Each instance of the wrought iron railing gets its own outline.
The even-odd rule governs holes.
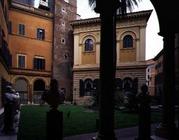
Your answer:
[[[28,104],[28,96],[27,91],[18,91],[20,98],[20,104]]]
[[[42,98],[41,98],[44,91],[34,91],[33,94],[33,103],[36,104],[42,104],[43,100],[42,102]]]

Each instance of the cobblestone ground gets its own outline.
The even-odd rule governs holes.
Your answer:
[[[17,135],[19,123],[20,114],[20,110],[19,112],[18,110],[14,118],[14,131],[12,131],[12,132],[8,134],[4,134],[2,131],[3,125],[0,129],[0,140],[17,140]]]

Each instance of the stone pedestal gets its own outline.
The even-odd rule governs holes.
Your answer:
[[[135,140],[151,140],[151,128],[150,124],[151,122],[151,118],[150,101],[150,96],[148,94],[148,88],[144,83],[141,88],[141,92],[137,97],[137,98],[139,105],[139,116],[138,133],[138,138]]]
[[[62,140],[63,138],[63,112],[59,112],[59,111],[55,109],[51,109],[48,113],[47,111],[47,130],[46,128],[47,134],[46,132],[47,136],[47,140]]]

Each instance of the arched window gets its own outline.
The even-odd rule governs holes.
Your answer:
[[[93,81],[90,79],[86,79],[84,82],[84,83],[85,96],[91,96],[92,95],[93,85]]]
[[[93,51],[94,45],[94,43],[92,39],[86,39],[85,44],[85,46],[84,51],[90,52],[88,51]]]
[[[133,46],[133,37],[130,35],[126,35],[123,39],[123,48],[132,48]]]
[[[116,90],[122,90],[122,80],[120,78],[116,78],[115,80],[115,84]]]
[[[123,83],[123,87],[124,91],[131,91],[133,86],[133,82],[132,84],[133,80],[131,78],[127,77],[125,79],[124,77]]]

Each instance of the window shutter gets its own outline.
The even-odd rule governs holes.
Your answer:
[[[80,80],[80,97],[83,97],[84,95],[84,81],[82,80]]]
[[[19,24],[19,34],[21,34],[21,24]]]
[[[45,59],[42,59],[42,69],[45,70]]]
[[[22,56],[22,67],[25,68],[25,56]]]
[[[37,69],[37,60],[38,59],[34,58],[34,69]]]
[[[39,39],[40,33],[39,29],[37,29],[37,39]]]
[[[43,28],[42,32],[43,30],[42,35],[42,40],[46,39],[45,38],[45,30]]]
[[[25,25],[22,25],[22,34],[25,35]]]
[[[94,96],[96,99],[95,99],[97,104],[99,104],[99,100],[100,88],[100,80],[98,79],[96,79],[93,81],[94,85],[93,83],[94,87],[96,87],[95,93]]]
[[[100,92],[100,79],[96,79],[96,86],[97,96]]]
[[[135,78],[133,81],[133,91],[136,95],[138,91],[138,78]]]

